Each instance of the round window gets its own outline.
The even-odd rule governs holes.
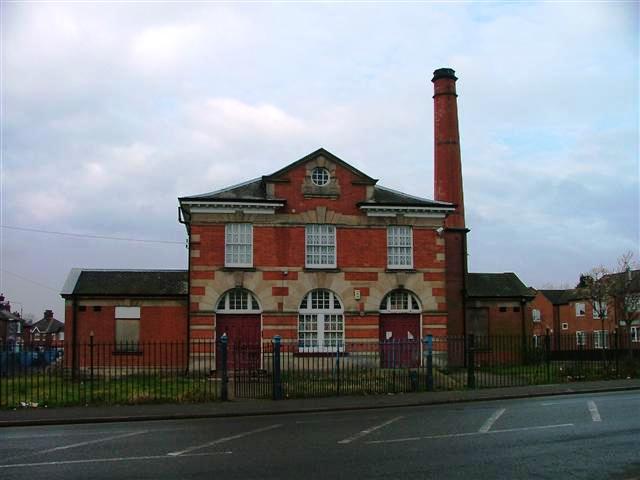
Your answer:
[[[325,168],[321,167],[317,167],[313,169],[311,176],[312,183],[318,186],[326,186],[329,182],[330,176],[329,171]]]

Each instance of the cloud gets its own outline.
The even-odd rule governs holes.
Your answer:
[[[370,5],[208,4],[172,5],[46,3],[3,5],[3,134],[2,211],[7,224],[99,234],[182,240],[185,228],[176,222],[176,197],[209,191],[277,170],[322,145],[387,186],[421,196],[433,194],[433,135],[431,70],[450,65],[458,72],[460,126],[472,269],[492,271],[515,270],[527,283],[568,282],[593,264],[614,262],[617,253],[638,245],[640,224],[638,217],[638,82],[637,5],[619,3],[573,4],[569,3]],[[4,268],[60,285],[70,266],[140,267],[185,266],[185,249],[57,239],[5,232],[1,253]],[[57,296],[0,276],[6,294],[32,303],[36,312],[61,301]]]

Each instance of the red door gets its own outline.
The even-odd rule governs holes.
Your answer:
[[[416,367],[420,365],[420,314],[410,314],[401,313],[397,314],[380,314],[380,323],[381,362],[383,368],[412,367]]]
[[[229,370],[244,369],[258,369],[260,365],[261,342],[260,327],[260,314],[218,314],[216,317],[216,337],[218,341],[226,333],[228,340],[228,351],[227,358]],[[216,355],[216,367],[220,368],[221,355]]]

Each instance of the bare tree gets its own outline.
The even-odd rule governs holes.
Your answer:
[[[605,324],[608,314],[608,305],[613,296],[611,284],[608,280],[612,273],[605,267],[601,265],[591,269],[588,273],[580,275],[580,282],[577,287],[584,295],[588,300],[592,307],[593,317],[601,320],[601,329],[599,335],[599,342],[603,352],[603,357],[606,361],[606,355],[605,351],[607,346],[608,337],[605,336]]]
[[[640,320],[640,273],[638,261],[634,257],[633,251],[628,251],[619,258],[615,274],[610,275],[607,279],[615,308],[616,321],[617,325],[620,330],[625,329],[626,333],[629,358],[632,358],[632,328],[635,327],[640,330],[640,325],[633,325]],[[636,335],[640,335],[639,331]]]

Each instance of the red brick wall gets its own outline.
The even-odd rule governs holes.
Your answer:
[[[304,266],[305,256],[305,230],[304,226],[286,227],[275,227],[254,225],[253,233],[254,247],[253,251],[254,257],[254,265],[262,267],[281,267]],[[224,252],[224,238],[222,242],[216,245],[207,245],[207,248],[217,248]]]
[[[86,306],[86,311],[76,311],[77,329],[77,342],[79,346],[79,360],[81,368],[89,364],[90,358],[89,344],[91,331],[94,336],[94,365],[116,365],[128,362],[140,366],[161,364],[178,367],[184,365],[186,358],[186,349],[181,346],[186,339],[187,319],[187,306],[168,305],[162,306],[142,306],[140,320],[140,337],[141,355],[114,355],[115,348],[115,306],[101,306],[100,311],[94,311],[93,306]],[[65,316],[67,328],[65,334],[65,357],[69,367],[71,365],[73,346],[73,316],[72,309],[69,305],[65,310]]]
[[[366,185],[351,185],[354,180],[362,180],[350,171],[337,164],[335,174],[340,187],[340,195],[338,199],[316,198],[304,198],[301,187],[303,185],[306,172],[306,166],[302,165],[286,173],[282,178],[289,179],[289,183],[275,183],[275,198],[287,198],[285,212],[290,213],[294,211],[298,213],[314,209],[319,206],[326,207],[330,210],[343,214],[356,215],[361,214],[356,204],[366,199]]]
[[[259,225],[253,225],[253,243],[254,266],[259,268],[278,267],[305,267],[305,226],[276,227]],[[387,232],[385,227],[365,228],[337,227],[336,232],[338,268],[372,268],[387,269]],[[200,255],[192,258],[192,265],[204,265],[214,268],[224,267],[224,225],[196,226],[201,235],[200,243],[192,243],[192,249],[199,249]],[[414,267],[419,269],[426,268],[444,268],[444,261],[438,259],[436,255],[445,253],[445,246],[436,244],[437,234],[432,229],[414,228],[413,232],[414,252]],[[192,271],[192,279],[213,276],[213,273]]]
[[[537,335],[545,335],[547,330],[555,332],[553,322],[554,309],[552,303],[541,293],[537,293],[536,297],[533,300],[527,307],[526,316],[526,322],[532,325],[532,334]],[[532,317],[532,309],[536,309],[540,311],[541,318],[541,322],[533,322]]]

